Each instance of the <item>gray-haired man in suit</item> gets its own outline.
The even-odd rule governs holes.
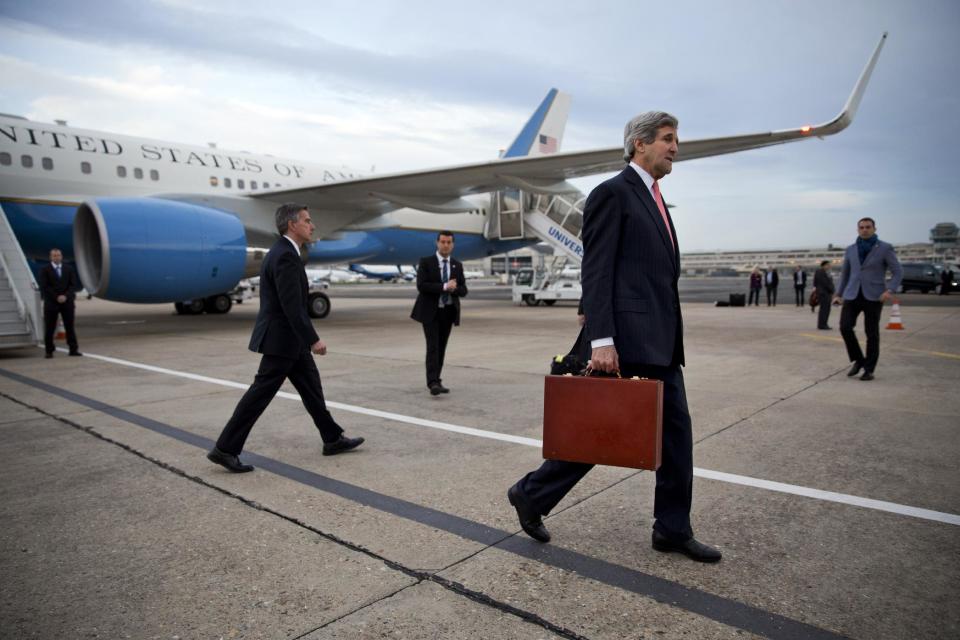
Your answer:
[[[584,257],[582,264],[583,306],[586,321],[584,337],[592,343],[592,369],[663,380],[662,464],[656,473],[652,546],[656,551],[681,553],[700,562],[719,562],[721,552],[696,540],[690,522],[693,482],[692,430],[681,367],[685,363],[678,286],[680,263],[676,233],[657,181],[670,173],[678,148],[677,119],[665,112],[646,112],[627,122],[624,134],[624,160],[629,163],[621,173],[596,187],[585,202],[583,231]],[[570,489],[592,468],[590,464],[548,460],[538,469],[522,477],[508,492],[508,499],[515,508],[523,530],[535,539],[545,543],[551,538],[540,518],[549,513]]]
[[[872,218],[865,217],[858,220],[858,240],[846,248],[838,292],[834,299],[843,301],[840,324],[840,331],[845,343],[849,358],[853,364],[847,376],[855,376],[863,369],[863,374],[860,379],[866,381],[872,380],[879,355],[879,325],[883,304],[899,288],[902,277],[902,269],[891,244],[879,240],[876,234],[876,224]],[[867,350],[865,358],[853,329],[860,312],[864,312],[864,328],[867,339]],[[891,281],[885,281],[888,268],[892,275]]]

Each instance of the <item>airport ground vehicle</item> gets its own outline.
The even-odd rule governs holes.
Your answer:
[[[559,300],[578,301],[581,297],[582,289],[579,281],[533,269],[521,269],[515,277],[512,292],[513,304],[518,305],[524,303],[530,306],[537,306],[542,303],[548,306],[552,306]]]
[[[940,274],[941,268],[937,265],[930,263],[902,263],[903,275],[901,285],[901,291],[906,292],[912,290],[918,290],[924,293],[935,290],[940,284]]]

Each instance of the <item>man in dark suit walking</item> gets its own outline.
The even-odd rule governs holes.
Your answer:
[[[678,150],[677,120],[665,112],[647,112],[632,119],[624,130],[624,159],[630,163],[621,174],[597,186],[588,197],[584,210],[582,279],[586,337],[592,345],[591,367],[595,370],[663,380],[663,421],[661,466],[656,475],[652,546],[659,552],[680,552],[699,562],[717,562],[721,552],[695,540],[690,521],[693,481],[692,432],[681,367],[684,363],[681,313],[678,293],[679,251],[674,228],[660,191],[658,180],[669,173]],[[508,499],[516,510],[523,530],[543,543],[551,539],[541,520],[593,466],[589,464],[548,460],[538,469],[526,475],[508,490]]]
[[[410,318],[422,323],[426,344],[426,374],[427,386],[433,396],[450,392],[442,383],[441,375],[447,343],[452,327],[460,323],[460,298],[468,294],[462,264],[451,256],[454,245],[454,234],[449,231],[440,231],[437,237],[437,252],[433,255],[421,257],[417,271],[417,283],[418,295]]]
[[[363,442],[364,438],[347,438],[326,407],[318,370],[311,354],[326,355],[327,348],[315,332],[307,310],[308,283],[299,248],[311,239],[314,228],[306,205],[284,204],[276,211],[276,227],[282,235],[265,257],[260,274],[260,307],[249,344],[249,350],[263,354],[258,372],[253,383],[241,399],[213,449],[207,455],[208,459],[235,473],[253,471],[252,465],[242,463],[238,457],[254,424],[269,404],[285,379],[289,379],[299,393],[323,440],[323,455],[332,455],[356,448]]]
[[[832,278],[828,272],[829,260],[825,260],[821,262],[820,267],[815,273],[814,278],[814,288],[816,292],[819,308],[817,328],[820,330],[829,330],[832,328],[828,325],[828,321],[831,310],[831,305],[835,288]]]
[[[53,248],[49,253],[50,263],[40,270],[38,283],[44,305],[44,326],[45,358],[52,358],[55,350],[54,335],[58,315],[62,318],[70,356],[80,356],[75,329],[75,292],[79,285],[79,280],[75,268],[63,263],[61,249]]]

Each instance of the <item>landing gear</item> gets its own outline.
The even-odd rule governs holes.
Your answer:
[[[233,303],[230,297],[225,293],[208,297],[203,301],[204,309],[208,314],[224,314],[230,311]]]
[[[312,292],[308,298],[308,312],[311,317],[317,319],[325,318],[330,313],[331,307],[330,299],[325,293],[319,292]]]

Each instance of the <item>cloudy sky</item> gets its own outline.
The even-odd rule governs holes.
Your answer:
[[[387,1],[341,2],[214,0],[0,0],[0,111],[43,121],[66,119],[73,126],[258,152],[382,173],[490,159],[510,141],[551,86],[573,96],[564,150],[620,145],[623,123],[637,112],[657,108],[679,116],[681,140],[788,128],[827,121],[837,114],[884,30],[891,33],[853,125],[838,136],[723,157],[679,163],[664,182],[683,250],[814,247],[852,242],[858,217],[876,217],[880,237],[896,243],[926,241],[935,222],[960,222],[960,161],[960,3],[955,0],[674,1],[670,3],[612,0],[529,2]],[[585,191],[607,176],[579,182]]]

